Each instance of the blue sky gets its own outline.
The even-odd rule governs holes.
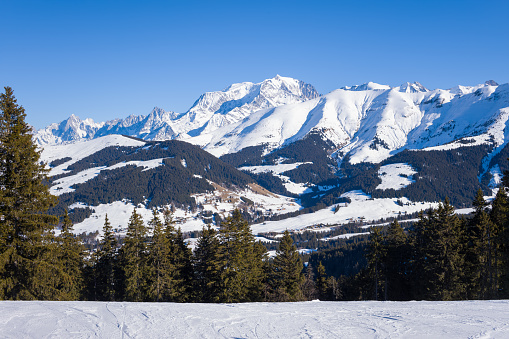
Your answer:
[[[63,120],[71,114],[100,121],[149,113],[154,106],[178,112],[185,112],[203,92],[221,90],[235,82],[259,82],[277,74],[296,78],[312,84],[322,95],[343,86],[361,84],[370,81],[396,86],[407,81],[418,81],[428,88],[449,88],[458,84],[473,85],[492,79],[500,83],[509,83],[509,27],[507,20],[509,1],[255,1],[75,1],[16,1],[0,0],[2,31],[2,42],[0,46],[0,86],[12,86],[19,103],[27,110],[27,121],[38,128]]]

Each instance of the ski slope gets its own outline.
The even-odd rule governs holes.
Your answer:
[[[0,337],[5,338],[205,338],[509,338],[509,301],[499,301],[421,302],[324,302],[217,304],[130,303],[124,302],[40,302],[6,301],[0,302]]]

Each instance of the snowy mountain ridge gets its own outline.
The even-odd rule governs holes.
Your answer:
[[[112,134],[122,134],[148,140],[186,139],[204,132],[210,132],[222,126],[237,122],[252,113],[259,110],[309,100],[319,96],[314,87],[299,80],[277,75],[260,83],[247,82],[234,84],[221,91],[204,93],[187,112],[179,114],[174,112],[168,112],[156,107],[147,115],[131,115],[124,119],[117,119],[105,122],[96,123],[91,119],[82,120],[74,115],[59,123],[55,123],[35,133],[35,140],[40,145],[68,143],[83,140],[88,140]]]
[[[499,85],[491,80],[476,86],[459,86],[446,90],[438,89],[430,90],[417,82],[392,87],[371,82],[362,85],[347,87],[319,96],[314,87],[301,81],[279,76],[256,84],[248,82],[234,84],[222,91],[204,93],[186,113],[167,112],[156,107],[148,116],[134,116],[96,124],[91,119],[81,120],[75,116],[37,132],[35,138],[40,145],[64,143],[91,139],[111,134],[123,134],[147,140],[179,139],[198,145],[216,156],[237,152],[247,147],[264,145],[267,152],[302,139],[311,133],[320,133],[323,138],[335,145],[335,156],[340,162],[348,155],[350,163],[369,162],[377,163],[404,149],[422,149],[446,145],[467,137],[461,144],[491,142],[496,148],[506,143],[505,129],[509,115],[509,84]]]

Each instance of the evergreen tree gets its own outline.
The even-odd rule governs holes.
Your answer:
[[[413,269],[414,273],[413,282],[417,291],[416,299],[443,300],[453,300],[463,298],[465,294],[465,287],[463,281],[464,256],[462,243],[463,235],[463,227],[461,222],[454,212],[454,208],[449,203],[448,198],[435,209],[430,210],[427,217],[422,216],[414,227],[413,242],[415,252]]]
[[[385,284],[384,288],[385,292],[386,300],[407,300],[412,297],[408,293],[410,288],[408,279],[409,273],[408,267],[409,257],[409,250],[407,242],[407,236],[397,220],[394,220],[388,227],[385,237],[385,242],[386,254],[384,266],[385,266]]]
[[[157,301],[172,300],[171,290],[173,287],[173,283],[174,267],[171,262],[171,245],[169,240],[165,235],[163,231],[163,225],[157,214],[157,210],[153,209],[153,216],[149,223],[149,225],[152,230],[152,239],[149,248],[148,264],[149,266],[149,275],[148,296],[150,300]]]
[[[146,279],[148,271],[147,262],[147,249],[146,245],[147,239],[147,229],[143,222],[141,216],[137,213],[136,209],[134,209],[129,221],[127,232],[122,249],[123,268],[125,277],[125,296],[127,301],[146,301]]]
[[[222,288],[220,301],[224,302],[236,302],[257,301],[262,298],[263,290],[263,258],[265,251],[255,241],[248,224],[243,218],[239,210],[234,210],[232,214],[222,223],[219,231],[220,249],[220,258],[222,265],[222,273],[221,282]]]
[[[52,230],[59,218],[46,214],[47,210],[56,203],[56,198],[49,193],[49,188],[43,183],[48,179],[44,164],[39,163],[40,153],[32,139],[32,129],[25,121],[26,115],[22,106],[18,105],[10,87],[5,87],[5,93],[0,95],[0,188],[0,262],[0,299],[60,299],[65,298],[59,289],[62,279],[62,271],[51,252],[55,240]]]
[[[509,199],[505,187],[500,187],[492,203],[492,207],[490,213],[490,218],[495,226],[497,235],[495,241],[496,242],[494,259],[495,273],[498,291],[498,298],[509,298],[509,217]],[[509,173],[503,172],[508,174],[508,177],[504,176],[504,185],[508,185]]]
[[[117,263],[117,250],[118,244],[115,238],[112,227],[106,214],[103,229],[103,235],[98,245],[98,250],[95,255],[95,262],[94,269],[95,281],[96,297],[98,300],[109,301],[114,301],[120,293],[116,277]]]
[[[302,300],[301,284],[303,280],[303,276],[302,272],[303,266],[302,261],[294,244],[289,232],[286,230],[281,240],[272,265],[273,269],[271,280],[272,289],[277,296],[277,299],[281,301],[295,301]]]
[[[73,234],[73,225],[66,209],[64,216],[61,232],[59,238],[60,241],[59,256],[58,260],[63,267],[63,277],[64,277],[61,289],[65,295],[65,299],[70,300],[77,300],[80,298],[83,288],[83,278],[82,274],[84,265],[84,247],[79,238]]]
[[[315,283],[318,296],[319,299],[323,301],[327,300],[331,300],[330,297],[331,297],[329,293],[329,282],[327,277],[325,268],[322,263],[321,260],[317,266],[316,281]]]
[[[315,281],[314,278],[314,273],[313,268],[308,262],[308,264],[305,268],[304,279],[301,288],[304,300],[313,300],[317,298],[318,294]]]
[[[386,248],[384,243],[384,239],[381,228],[373,227],[370,230],[370,238],[367,250],[368,270],[370,276],[373,284],[373,296],[374,300],[378,300],[382,297],[381,293],[383,289],[382,284],[385,278],[385,264]]]
[[[176,229],[173,221],[171,212],[167,209],[164,212],[164,235],[168,241],[170,264],[173,270],[172,277],[172,285],[168,292],[167,290],[169,301],[184,302],[192,300],[192,293],[193,269],[191,260],[192,252],[185,242],[180,227]]]
[[[466,271],[467,297],[474,299],[491,299],[495,297],[497,284],[495,264],[496,244],[497,231],[494,223],[492,223],[486,210],[487,204],[484,199],[482,190],[479,189],[473,202],[475,210],[474,217],[469,221],[467,230],[466,267]]]
[[[209,224],[207,228],[203,228],[200,238],[198,240],[194,253],[195,287],[197,294],[197,302],[219,302],[221,294],[221,281],[222,267],[220,257],[220,245],[217,233]]]

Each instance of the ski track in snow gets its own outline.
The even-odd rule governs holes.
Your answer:
[[[192,338],[505,338],[509,337],[509,300],[497,301],[415,302],[324,302],[213,304],[135,303],[121,302],[76,302],[0,301],[0,333],[2,338]]]

